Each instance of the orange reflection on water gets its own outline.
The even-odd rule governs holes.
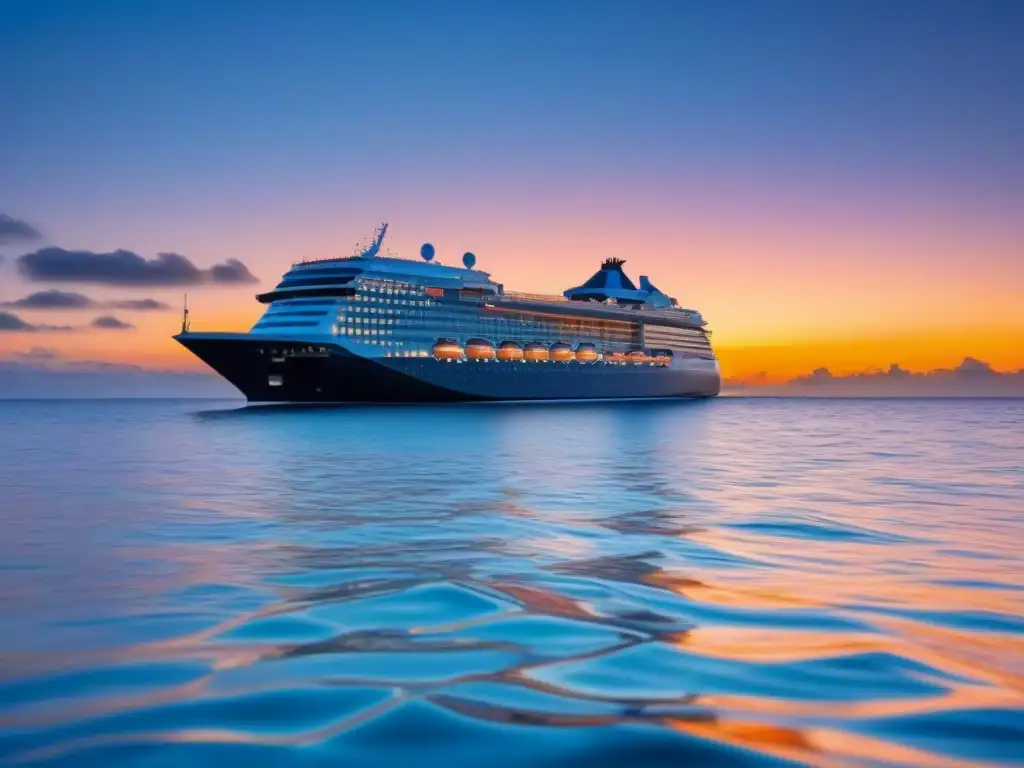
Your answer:
[[[491,587],[507,594],[519,601],[525,609],[532,612],[583,618],[588,618],[593,615],[575,601],[557,593],[538,586],[520,584],[507,582],[492,582]]]
[[[682,718],[665,718],[663,722],[674,729],[699,738],[708,738],[741,747],[751,748],[780,757],[805,761],[810,760],[812,756],[806,753],[815,753],[819,751],[806,734],[797,729],[765,723],[717,717],[688,719]],[[821,755],[813,755],[815,762],[824,765],[820,760]]]
[[[645,575],[644,580],[651,585],[669,589],[675,593],[688,598],[705,603],[731,606],[764,608],[775,607],[809,607],[821,605],[821,602],[808,598],[754,585],[737,586],[739,585],[722,586],[714,585],[687,577],[678,577],[667,571],[657,571]]]
[[[812,658],[817,659],[859,653],[881,652],[890,650],[890,641],[879,636],[870,634],[812,632],[766,628],[711,625],[697,627],[687,632],[681,640],[687,651],[709,657],[748,662],[779,662],[800,661]]]
[[[675,729],[700,738],[708,738],[743,748],[749,748],[785,759],[821,766],[848,766],[865,760],[897,765],[959,768],[976,764],[948,758],[929,752],[890,742],[817,727],[800,729],[729,717],[718,717],[711,719],[666,718],[664,722]]]
[[[691,532],[690,537],[721,551],[773,567],[728,573],[728,584],[713,584],[663,570],[644,577],[646,582],[692,599],[712,604],[760,608],[783,607],[822,607],[840,611],[845,603],[897,608],[906,606],[916,611],[963,611],[1021,615],[1024,605],[1017,590],[989,588],[999,583],[1012,584],[1020,581],[1015,562],[1008,559],[977,560],[931,544],[911,543],[900,545],[897,556],[892,547],[859,542],[813,543],[813,578],[802,578],[793,572],[801,553],[793,553],[794,541],[764,535],[748,536],[729,531],[702,529]],[[995,544],[986,536],[956,531],[964,550],[987,551],[1008,545],[1004,540]],[[915,570],[925,566],[933,576],[932,582],[921,581]],[[915,567],[904,573],[900,562],[913,563]]]
[[[1020,695],[1017,705],[1024,708],[1024,637],[1001,633],[971,631],[949,628],[901,619],[882,618],[875,621],[878,626],[912,644],[915,657],[932,663],[941,660],[948,671],[983,679],[994,686],[1006,686]]]

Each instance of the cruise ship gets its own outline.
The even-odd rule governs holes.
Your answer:
[[[419,259],[398,258],[382,251],[387,223],[380,226],[370,244],[350,257],[295,262],[273,290],[255,297],[267,310],[247,333],[191,332],[187,308],[177,340],[241,391],[250,402],[423,402],[711,397],[719,393],[721,378],[706,322],[698,311],[681,307],[642,275],[637,286],[625,273],[623,260],[609,257],[589,279],[559,296],[511,292],[476,267],[476,256],[466,252],[459,267],[439,264],[432,244],[422,245]]]

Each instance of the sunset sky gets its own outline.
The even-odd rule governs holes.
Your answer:
[[[389,248],[410,258],[429,239],[447,264],[472,249],[480,267],[511,289],[557,293],[586,279],[608,255],[622,257],[633,279],[642,274],[709,319],[725,376],[785,378],[825,366],[838,373],[899,364],[913,370],[952,367],[970,355],[1004,371],[1024,367],[1024,4],[1013,0],[817,2],[559,1],[301,2],[246,0],[2,0],[0,18],[0,212],[36,229],[39,239],[0,234],[0,304],[51,288],[85,294],[95,305],[67,312],[2,306],[36,330],[0,330],[0,357],[45,347],[68,358],[138,363],[153,368],[200,369],[201,364],[169,338],[178,329],[182,287],[31,281],[19,271],[18,257],[49,246],[78,251],[182,254],[202,270],[234,258],[244,263],[260,283],[188,288],[194,330],[245,330],[263,310],[252,297],[300,258],[346,255],[383,220],[391,222]],[[111,308],[110,303],[147,297],[174,306],[169,312]],[[136,326],[128,331],[89,327],[104,314]]]

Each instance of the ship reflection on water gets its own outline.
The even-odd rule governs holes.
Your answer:
[[[1010,430],[1024,415],[1023,403],[721,401],[690,403],[214,410],[185,403],[65,403],[0,406],[5,433],[17,436],[0,447],[0,482],[19,502],[0,516],[6,535],[0,543],[0,759],[21,763],[113,764],[154,758],[186,765],[233,759],[278,764],[408,764],[428,759],[446,765],[659,764],[793,761],[816,764],[998,764],[1024,755],[1021,526],[1017,504],[1024,487]],[[40,447],[62,441],[63,470],[57,483]]]

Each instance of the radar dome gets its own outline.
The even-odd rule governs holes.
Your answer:
[[[475,255],[471,252],[466,252],[463,256],[463,262],[464,266],[468,269],[473,269],[476,263],[476,259]]]
[[[426,261],[430,261],[434,258],[435,252],[434,246],[429,243],[425,243],[421,246],[420,253],[421,257]]]

